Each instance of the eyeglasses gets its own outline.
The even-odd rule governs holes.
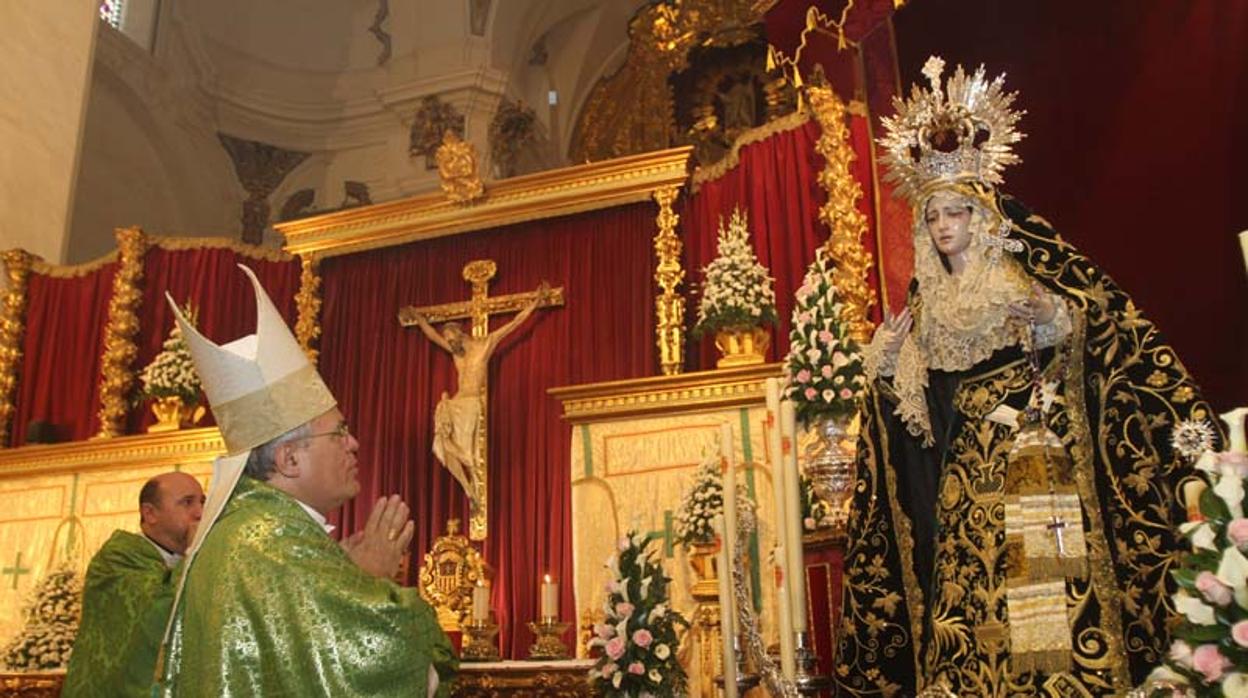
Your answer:
[[[332,431],[309,435],[304,438],[308,439],[325,436],[331,436],[340,439],[345,439],[350,436],[350,432],[348,424],[344,421],[343,421]]]

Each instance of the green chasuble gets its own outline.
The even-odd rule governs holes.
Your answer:
[[[83,590],[83,614],[71,657],[62,695],[68,698],[95,696],[112,698],[149,695],[157,652],[172,603],[174,578],[154,544],[142,535],[117,530],[93,558],[88,568]]]
[[[244,476],[190,565],[181,602],[177,610],[164,673],[166,694],[176,696],[426,696],[431,665],[437,670],[440,680],[438,696],[448,695],[457,664],[449,640],[439,626],[433,609],[413,590],[363,572],[293,498],[267,484]]]

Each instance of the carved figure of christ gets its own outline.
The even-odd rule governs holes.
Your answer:
[[[454,397],[444,393],[435,410],[433,453],[465,489],[471,504],[469,536],[473,541],[485,539],[487,524],[486,499],[488,490],[486,483],[487,466],[486,405],[489,361],[501,340],[521,326],[537,308],[563,304],[562,288],[552,289],[544,282],[533,292],[493,297],[488,297],[488,283],[497,269],[492,260],[475,260],[464,267],[463,277],[474,285],[470,301],[421,308],[405,307],[399,312],[402,326],[418,326],[429,340],[451,355],[457,374],[457,387]],[[488,331],[489,315],[518,311],[515,318],[493,332]],[[468,334],[458,323],[448,322],[439,332],[432,323],[471,317],[473,330]]]

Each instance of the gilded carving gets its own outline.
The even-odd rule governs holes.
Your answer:
[[[137,313],[142,297],[143,260],[149,243],[144,233],[137,227],[116,229],[116,236],[119,252],[119,265],[113,281],[113,291],[110,299],[101,366],[99,437],[112,437],[121,434],[126,413],[126,398],[134,379],[132,364],[138,352],[133,340],[139,328]]]
[[[601,80],[591,92],[577,124],[570,160],[579,162],[600,160],[670,147],[677,142],[674,95],[668,80],[671,75],[687,68],[689,51],[696,47],[732,47],[757,38],[757,25],[763,16],[752,0],[672,0],[649,5],[636,14],[629,26],[630,46],[624,65],[614,74]]]
[[[238,180],[249,196],[243,203],[242,216],[242,241],[249,244],[259,244],[263,242],[263,234],[270,221],[270,208],[268,198],[290,172],[308,157],[309,153],[287,150],[270,144],[238,138],[219,132],[218,139],[232,160]]]
[[[826,165],[818,175],[818,182],[827,194],[827,200],[819,211],[819,218],[832,232],[824,246],[835,266],[833,272],[834,285],[843,300],[843,315],[854,338],[861,343],[869,342],[874,329],[867,314],[876,301],[875,292],[867,285],[867,271],[871,263],[871,256],[861,243],[867,228],[866,216],[856,207],[863,194],[861,187],[853,177],[852,164],[856,156],[849,144],[846,107],[825,80],[817,79],[822,74],[817,72],[816,78],[808,84],[805,93],[822,132],[815,149],[825,158]]]
[[[661,291],[656,300],[656,336],[659,352],[660,369],[663,375],[673,375],[683,372],[685,298],[677,290],[685,275],[681,262],[683,245],[675,230],[680,216],[673,211],[672,205],[679,192],[679,186],[669,186],[654,191],[654,197],[659,206],[657,221],[658,230],[654,242],[657,260],[654,278]]]
[[[434,169],[436,165],[435,155],[443,141],[444,135],[448,130],[454,132],[456,136],[462,138],[465,132],[465,117],[452,105],[444,102],[436,95],[429,95],[422,99],[420,108],[415,112],[409,136],[409,154],[413,157],[424,156],[426,170]]]
[[[780,364],[762,364],[735,368],[554,388],[547,391],[563,404],[565,421],[577,423],[608,417],[619,417],[682,408],[714,410],[761,403],[764,398],[764,383],[767,378],[780,376]]]
[[[319,272],[319,259],[314,255],[301,257],[300,287],[295,298],[297,313],[295,333],[297,339],[314,366],[318,361],[319,351],[316,347],[316,343],[321,333],[319,314],[321,306],[320,290],[321,280]]]
[[[484,187],[478,172],[478,160],[475,146],[468,142],[461,140],[451,129],[444,133],[442,144],[436,151],[436,158],[441,187],[448,200],[458,204],[468,203],[484,195]]]
[[[419,578],[421,596],[435,608],[440,626],[448,632],[459,632],[467,622],[471,607],[472,592],[478,581],[486,582],[486,567],[480,554],[469,542],[468,538],[459,533],[460,523],[459,519],[450,519],[447,525],[447,533],[435,540],[431,550],[425,555]]]
[[[8,289],[0,306],[0,447],[7,443],[8,430],[15,410],[15,397],[18,380],[18,368],[21,361],[27,299],[27,284],[34,256],[20,248],[3,252],[2,258],[6,268]]]
[[[536,116],[534,110],[517,101],[503,100],[490,124],[489,139],[492,165],[495,175],[499,178],[513,177],[517,171],[517,161],[520,151],[535,140],[535,130]]]

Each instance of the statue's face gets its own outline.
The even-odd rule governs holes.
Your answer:
[[[971,205],[963,197],[949,193],[936,193],[929,199],[925,209],[925,222],[930,236],[936,249],[947,257],[961,255],[968,247],[971,240],[970,222],[972,213]]]
[[[451,347],[454,352],[458,353],[462,352],[463,348],[464,334],[461,328],[457,325],[447,325],[442,332],[443,337]]]

